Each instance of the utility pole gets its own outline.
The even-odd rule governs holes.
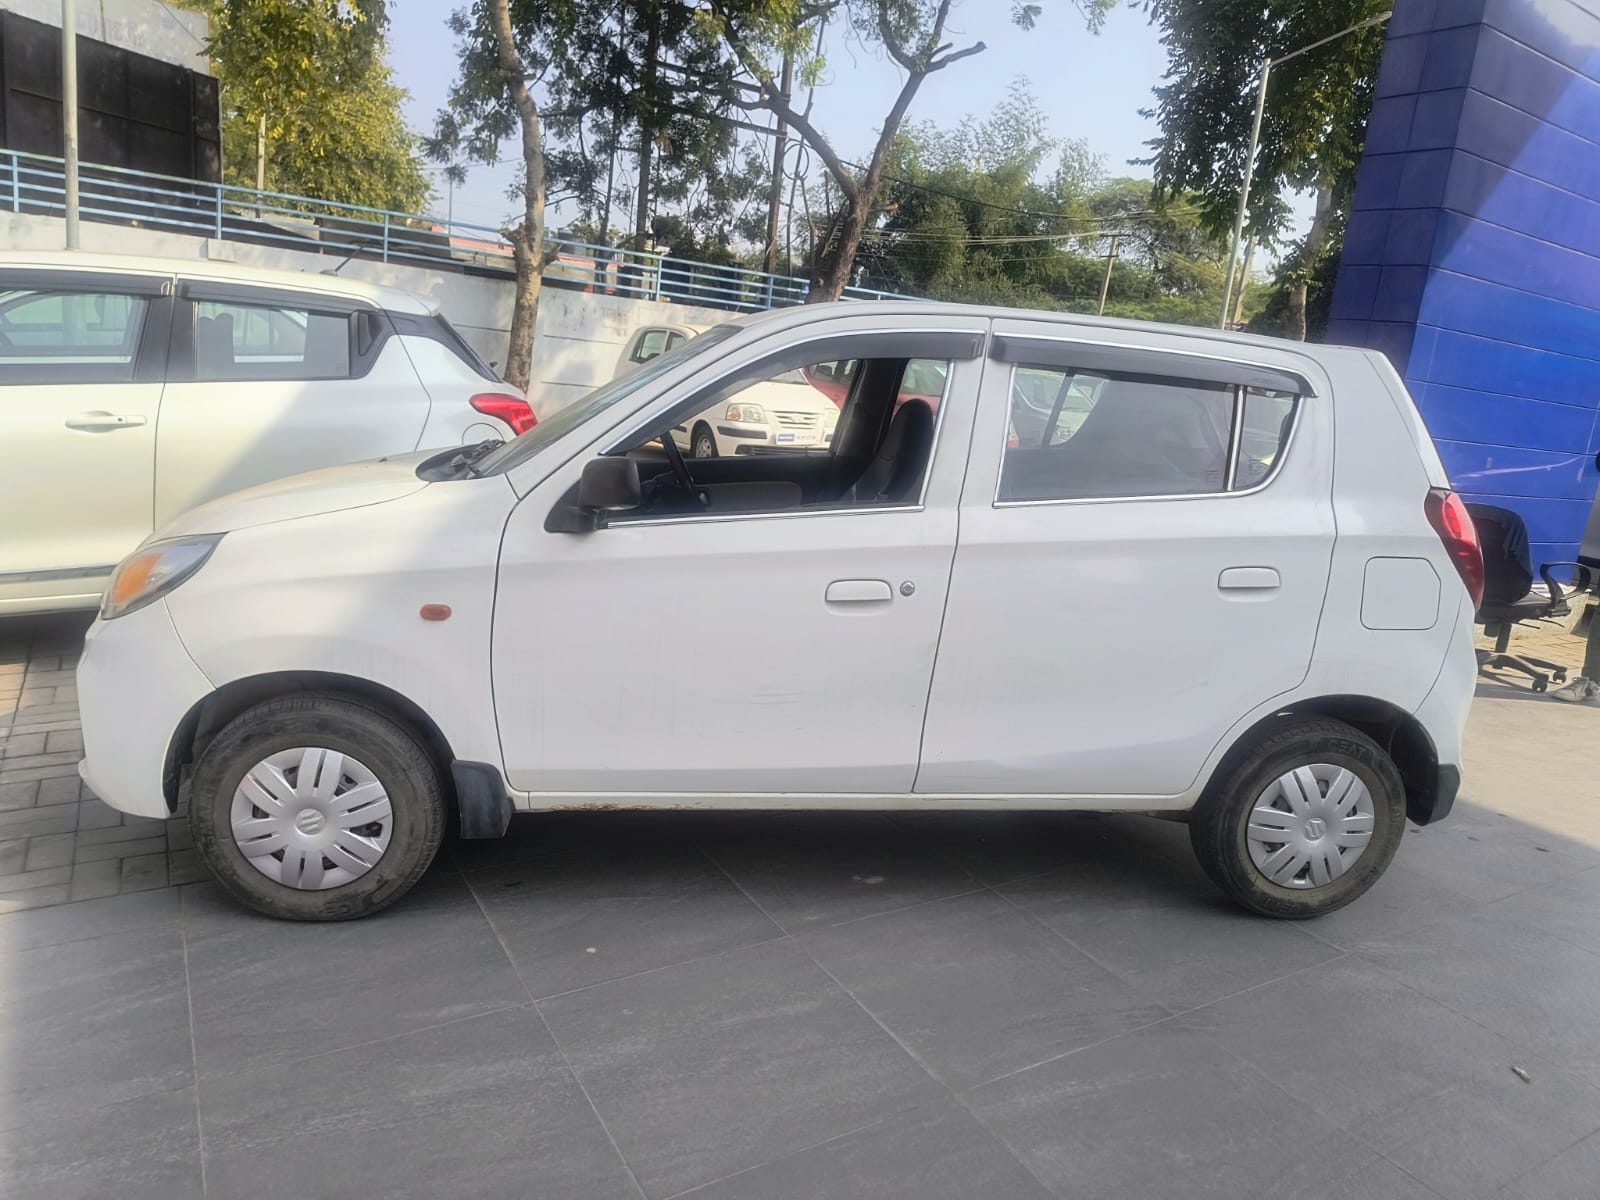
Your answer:
[[[80,248],[79,146],[76,35],[77,37],[76,0],[62,0],[62,98],[63,118],[65,247],[70,250]]]
[[[763,269],[769,275],[775,273],[777,261],[777,245],[787,140],[787,129],[782,117],[777,117],[774,138],[773,169],[769,206],[767,237]],[[785,50],[782,63],[781,90],[785,103],[789,100],[792,85],[793,69],[793,55],[791,50]]]
[[[1104,314],[1113,267],[1117,257],[1120,235],[1115,233],[1111,237],[1105,272],[1099,297],[1097,315]]]
[[[1256,240],[1256,236],[1252,234],[1248,239],[1238,282],[1232,324],[1236,327],[1242,324],[1247,287],[1249,280]]]
[[[1235,225],[1230,243],[1224,295],[1218,328],[1227,328],[1233,296],[1234,272],[1244,231],[1256,157],[1271,71],[1274,67],[1350,34],[1389,20],[1393,11],[1387,11],[1278,57],[1267,59],[1263,65],[1259,84],[1250,140],[1245,159],[1244,172]]]

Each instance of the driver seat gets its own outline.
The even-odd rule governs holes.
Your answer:
[[[841,504],[856,506],[902,503],[917,489],[931,454],[935,430],[935,417],[932,408],[925,401],[912,399],[904,403],[895,414],[874,458],[839,498]]]

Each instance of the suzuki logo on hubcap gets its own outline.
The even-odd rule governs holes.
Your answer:
[[[313,836],[321,832],[326,820],[324,816],[319,810],[312,808],[305,808],[295,818],[295,827],[302,834],[306,836]]]
[[[1327,823],[1321,818],[1313,817],[1305,823],[1305,833],[1308,838],[1319,839],[1327,833]]]

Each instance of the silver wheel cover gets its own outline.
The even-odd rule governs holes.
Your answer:
[[[1374,802],[1368,788],[1354,772],[1332,764],[1318,763],[1299,767],[1279,777],[1261,793],[1251,811],[1246,836],[1250,861],[1267,880],[1283,888],[1308,889],[1324,886],[1341,877],[1367,851],[1375,826]]]
[[[247,771],[234,793],[230,815],[231,833],[240,851],[255,868],[272,881],[302,890],[324,890],[354,881],[372,869],[387,850],[393,831],[393,812],[386,790],[369,768],[354,757],[326,748],[304,747],[278,751]]]

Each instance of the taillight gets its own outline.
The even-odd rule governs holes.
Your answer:
[[[1428,519],[1438,534],[1470,595],[1475,611],[1481,606],[1485,587],[1485,575],[1483,559],[1476,528],[1461,498],[1452,491],[1443,488],[1430,490],[1425,506]]]
[[[504,393],[485,393],[472,396],[469,403],[475,410],[485,415],[500,419],[510,425],[514,433],[519,435],[536,426],[537,420],[528,401],[521,397]]]

